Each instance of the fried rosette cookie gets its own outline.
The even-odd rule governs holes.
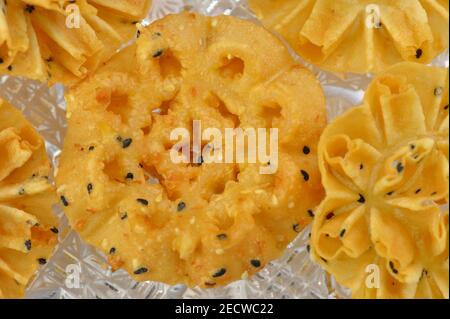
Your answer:
[[[7,74],[21,76],[53,84],[59,82],[69,85],[78,81],[94,71],[107,60],[124,44],[133,38],[136,33],[136,22],[145,17],[151,4],[151,0],[79,0],[75,1],[61,0],[0,0],[0,74]]]
[[[25,119],[20,112],[6,102],[0,100],[0,298],[19,298],[23,297],[26,286],[38,268],[47,262],[57,242],[57,221],[52,212],[52,205],[57,201],[53,187],[49,182],[50,165],[47,156],[43,140]]]
[[[448,47],[449,29],[449,4],[448,0],[342,0],[250,0],[250,7],[269,29],[282,35],[300,56],[323,69],[335,72],[378,73],[392,65],[404,61],[412,61],[426,64],[430,62]]]
[[[184,283],[190,286],[215,287],[252,275],[281,254],[301,229],[311,221],[311,211],[320,201],[323,195],[317,163],[317,143],[326,122],[324,94],[313,74],[293,60],[288,51],[278,39],[258,25],[232,17],[205,17],[195,14],[186,13],[167,17],[140,31],[137,44],[122,52],[90,79],[76,87],[67,95],[69,127],[57,180],[59,195],[71,224],[86,241],[106,253],[114,269],[124,268],[137,280],[155,280],[171,284]],[[227,129],[250,128],[279,128],[278,162],[252,162],[247,158],[241,163],[231,160],[228,164],[208,161],[196,152],[189,156],[191,163],[175,163],[171,156],[177,141],[171,140],[171,133],[180,127],[191,133],[194,121],[200,121],[203,128],[214,128],[220,133]],[[203,150],[209,146],[216,151],[225,151],[221,141],[217,144],[206,138],[201,140]],[[273,174],[261,174],[261,169],[274,166]],[[184,139],[179,143],[194,143]]]
[[[311,241],[312,256],[344,286],[351,288],[354,297],[377,298],[449,298],[448,229],[448,213],[442,214],[440,207],[448,203],[449,184],[449,150],[448,69],[429,67],[414,63],[405,62],[392,67],[374,79],[367,92],[362,106],[351,109],[328,126],[321,138],[319,146],[319,164],[326,196],[315,217]]]

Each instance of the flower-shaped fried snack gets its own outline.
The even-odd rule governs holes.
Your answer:
[[[343,285],[352,289],[354,297],[374,297],[381,298],[448,297],[448,214],[442,214],[440,207],[448,202],[449,174],[448,148],[449,142],[448,69],[424,66],[416,63],[405,62],[392,67],[375,79],[368,89],[362,106],[351,109],[328,126],[321,138],[319,146],[319,164],[327,196],[316,213],[311,240],[312,256]]]

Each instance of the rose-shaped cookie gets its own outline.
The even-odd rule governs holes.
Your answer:
[[[0,100],[0,298],[21,298],[26,287],[37,268],[45,264],[50,256],[57,241],[57,221],[52,212],[52,206],[56,201],[54,190],[49,181],[50,166],[45,149],[45,145],[43,140],[23,117],[20,112],[4,101]]]
[[[121,46],[134,37],[136,30],[135,24],[146,15],[151,4],[151,0],[80,0],[76,1],[58,0],[9,0],[0,2],[0,74],[16,75],[51,83],[61,82],[65,84],[71,84],[90,74],[100,65],[109,59]]]
[[[375,79],[368,89],[362,106],[351,109],[328,126],[321,138],[319,146],[319,163],[326,195],[315,216],[311,241],[312,256],[342,284],[352,289],[354,297],[401,298],[426,297],[448,297],[448,214],[441,214],[440,206],[448,203],[449,177],[448,147],[449,141],[448,70],[406,62],[392,67]]]
[[[449,11],[448,0],[370,0],[250,0],[250,6],[267,27],[283,36],[300,56],[324,69],[337,72],[377,73],[398,62],[409,61],[427,63],[448,47]]]

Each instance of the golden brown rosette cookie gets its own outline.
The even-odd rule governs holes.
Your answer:
[[[57,221],[52,212],[52,206],[56,201],[54,190],[48,179],[50,171],[50,166],[45,149],[44,141],[24,118],[21,113],[4,101],[0,100],[0,298],[19,298],[23,296],[26,286],[40,265],[44,265],[50,256],[57,241]]]
[[[391,65],[404,61],[428,63],[448,47],[449,29],[449,4],[448,0],[332,0],[250,0],[250,6],[267,27],[283,36],[300,56],[323,69],[335,72],[379,73]]]
[[[449,184],[449,150],[448,69],[429,67],[414,63],[405,62],[392,67],[375,79],[368,89],[362,106],[351,109],[328,126],[321,138],[319,146],[319,162],[323,183],[327,194],[315,217],[311,242],[312,256],[344,286],[351,288],[354,297],[377,298],[449,298],[448,229],[448,213],[442,214],[440,205],[448,204]]]
[[[309,210],[317,205],[323,196],[316,156],[318,140],[326,121],[324,96],[319,84],[312,73],[294,61],[287,50],[278,39],[258,25],[232,17],[207,17],[187,13],[166,17],[141,30],[137,44],[122,52],[90,79],[73,88],[67,96],[69,127],[57,179],[58,191],[70,222],[86,241],[106,253],[114,269],[125,268],[137,281],[154,280],[172,284],[185,283],[191,286],[214,287],[252,275],[281,254],[301,229],[311,221]],[[200,120],[203,128],[215,128],[224,135],[224,129],[251,128],[279,128],[278,169],[271,174],[261,174],[261,168],[275,167],[276,162],[250,162],[247,157],[243,162],[211,163],[193,151],[190,163],[174,163],[170,152],[178,142],[170,139],[173,129],[184,128],[191,132],[194,120]],[[222,142],[213,145],[208,138],[202,140],[202,146],[224,151]],[[182,139],[186,145],[194,142]]]

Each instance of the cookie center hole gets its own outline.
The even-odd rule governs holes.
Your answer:
[[[327,148],[328,155],[330,158],[334,158],[338,157],[341,158],[345,158],[347,154],[349,151],[347,144],[347,142],[342,138],[337,138],[339,139],[334,139],[332,142],[328,143]]]
[[[130,112],[129,97],[126,93],[123,93],[117,90],[99,89],[97,92],[97,101],[103,104],[106,104],[106,111],[116,115],[120,117],[122,123],[127,124],[129,120],[130,116]]]
[[[240,172],[239,166],[236,165],[234,168],[232,179],[225,180],[217,182],[214,186],[213,189],[213,194],[216,195],[220,195],[224,193],[228,182],[232,181],[237,183],[239,180],[238,181],[238,176]]]
[[[151,164],[143,164],[144,175],[146,180],[146,183],[152,185],[156,184],[160,184],[163,189],[169,200],[174,201],[176,201],[181,195],[179,194],[172,188],[167,187],[166,182],[166,181],[163,176],[163,175],[160,174],[155,166]]]
[[[182,66],[180,62],[175,56],[171,50],[166,50],[159,60],[160,70],[161,74],[163,78],[174,77],[178,77],[182,74],[181,73]]]
[[[103,171],[105,175],[109,177],[110,180],[115,182],[124,183],[125,178],[126,174],[122,164],[118,159],[114,159],[105,163],[104,162],[104,167]]]
[[[276,119],[278,119],[282,117],[282,109],[280,105],[276,103],[272,103],[262,107],[261,116],[265,119],[267,123],[267,127],[270,128],[274,127],[274,123]]]
[[[236,57],[230,57],[232,56],[224,58],[222,65],[219,69],[219,73],[222,77],[232,79],[234,79],[242,77],[243,73],[244,73],[245,65],[244,61],[240,58]]]

